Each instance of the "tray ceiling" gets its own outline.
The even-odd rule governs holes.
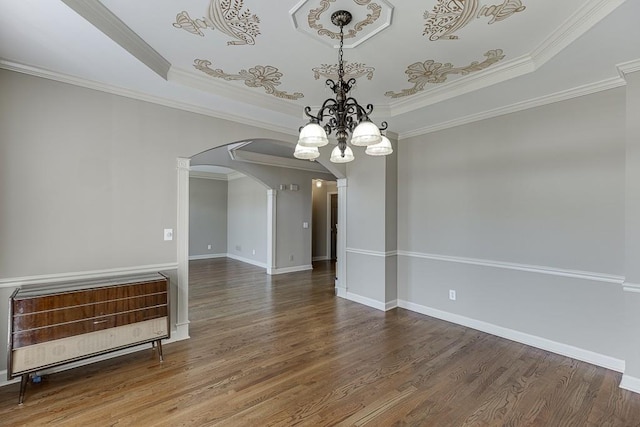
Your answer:
[[[622,84],[615,65],[640,58],[640,43],[628,43],[640,38],[640,32],[631,17],[640,15],[640,2],[619,0],[402,0],[316,0],[267,2],[255,0],[109,0],[19,1],[2,0],[0,54],[4,68],[12,68],[80,80],[111,86],[152,98],[160,98],[198,110],[295,133],[304,122],[302,110],[305,105],[316,106],[332,94],[323,81],[336,76],[336,27],[328,20],[333,10],[348,9],[355,17],[345,31],[345,57],[348,76],[358,80],[353,95],[362,103],[375,105],[374,120],[387,120],[391,131],[407,136],[502,108],[590,86],[604,88]]]

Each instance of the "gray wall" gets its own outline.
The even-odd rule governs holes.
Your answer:
[[[619,284],[587,280],[465,263],[468,259],[565,270],[577,270],[608,275],[624,275],[625,89],[620,88],[401,141],[399,156],[398,248],[401,252],[398,275],[399,300],[485,322],[617,358],[623,358],[622,324],[624,308],[622,290]],[[457,290],[457,302],[448,300],[448,289]]]
[[[37,278],[60,277],[81,274],[168,264],[177,264],[176,236],[173,241],[163,241],[163,228],[173,228],[176,232],[177,214],[177,182],[176,159],[195,155],[217,145],[255,138],[267,138],[296,143],[292,136],[84,88],[4,70],[0,70],[0,285],[8,287]],[[6,346],[0,346],[0,371],[6,368]],[[172,296],[177,296],[175,270],[167,272],[172,276]],[[0,318],[6,319],[7,304],[0,304]],[[6,336],[6,325],[2,324],[0,335]]]
[[[228,245],[226,251],[230,255],[246,259],[262,265],[266,264],[267,236],[267,191],[263,186],[251,178],[243,177],[228,181],[228,190],[227,239]]]
[[[191,177],[189,184],[189,257],[205,257],[211,255],[223,255],[227,253],[227,180],[197,178]],[[212,249],[207,249],[210,244]]]

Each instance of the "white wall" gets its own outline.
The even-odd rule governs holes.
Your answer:
[[[267,193],[264,187],[251,178],[243,177],[228,181],[228,194],[227,205],[228,209],[227,220],[227,253],[230,257],[239,259],[266,267],[267,235]]]
[[[458,316],[457,320],[468,318],[582,349],[617,360],[624,359],[622,324],[624,308],[621,285],[606,280],[624,275],[624,251],[625,89],[620,88],[401,141],[399,159],[398,248],[401,254],[398,275],[398,299],[414,308],[433,309]],[[578,270],[594,276],[595,280],[565,277],[566,270]],[[448,289],[457,290],[457,302],[448,300]],[[533,266],[534,272],[522,270]]]
[[[227,253],[227,180],[197,178],[191,177],[189,184],[189,256],[193,259],[224,255]],[[210,244],[212,249],[207,249]]]

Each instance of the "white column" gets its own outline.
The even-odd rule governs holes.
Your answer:
[[[346,297],[347,293],[346,253],[347,231],[347,178],[337,179],[338,195],[338,213],[337,236],[337,241],[335,293],[340,297]]]
[[[276,210],[277,196],[277,191],[270,188],[267,192],[267,274],[272,275],[276,269],[276,228],[277,214]]]
[[[177,158],[178,200],[177,223],[177,249],[178,271],[177,278],[178,282],[177,289],[177,301],[170,302],[176,305],[177,309],[177,317],[176,321],[177,331],[177,336],[172,338],[172,340],[189,339],[188,296],[189,274],[189,266],[188,262],[189,252],[189,182],[190,158]]]

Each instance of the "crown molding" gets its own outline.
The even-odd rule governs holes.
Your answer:
[[[219,81],[215,78],[205,74],[199,75],[189,71],[172,66],[169,71],[168,76],[169,81],[187,86],[196,89],[234,100],[292,116],[297,118],[302,116],[302,107],[292,101],[287,101],[265,93],[260,92],[260,88],[251,89],[243,85]]]
[[[68,6],[77,13],[102,32],[108,37],[130,53],[157,74],[166,80],[171,64],[153,48],[134,32],[98,0],[61,0]]]
[[[513,104],[462,117],[452,120],[420,128],[410,132],[400,133],[399,140],[418,136],[466,124],[496,117],[545,105],[563,101],[623,86],[626,84],[623,78],[615,77],[595,83],[581,86]]]
[[[536,64],[536,68],[540,67],[564,49],[627,0],[587,0],[584,5],[565,21],[531,52],[531,56]]]
[[[390,103],[390,116],[393,117],[477,90],[533,72],[544,64],[568,46],[606,16],[627,0],[589,0],[529,54],[523,55],[510,61],[494,65],[484,70],[447,83],[436,85],[431,89],[403,100]]]
[[[431,105],[487,87],[531,72],[535,70],[535,65],[530,56],[525,55],[507,62],[499,64],[474,74],[443,84],[434,85],[433,89],[424,91],[420,94],[404,100],[394,102],[390,104],[390,113],[391,117],[397,116],[421,108]]]
[[[626,79],[626,75],[636,72],[640,71],[640,59],[635,59],[637,60],[630,61],[623,63],[617,65],[616,67],[619,73],[622,78]]]
[[[264,129],[289,135],[298,135],[297,131],[289,127],[279,126],[272,123],[249,118],[243,116],[212,109],[189,103],[151,95],[145,93],[73,76],[48,70],[41,68],[13,62],[0,58],[0,69],[4,69],[73,85],[111,94],[164,106],[167,107],[199,114],[215,118],[234,122]]]

